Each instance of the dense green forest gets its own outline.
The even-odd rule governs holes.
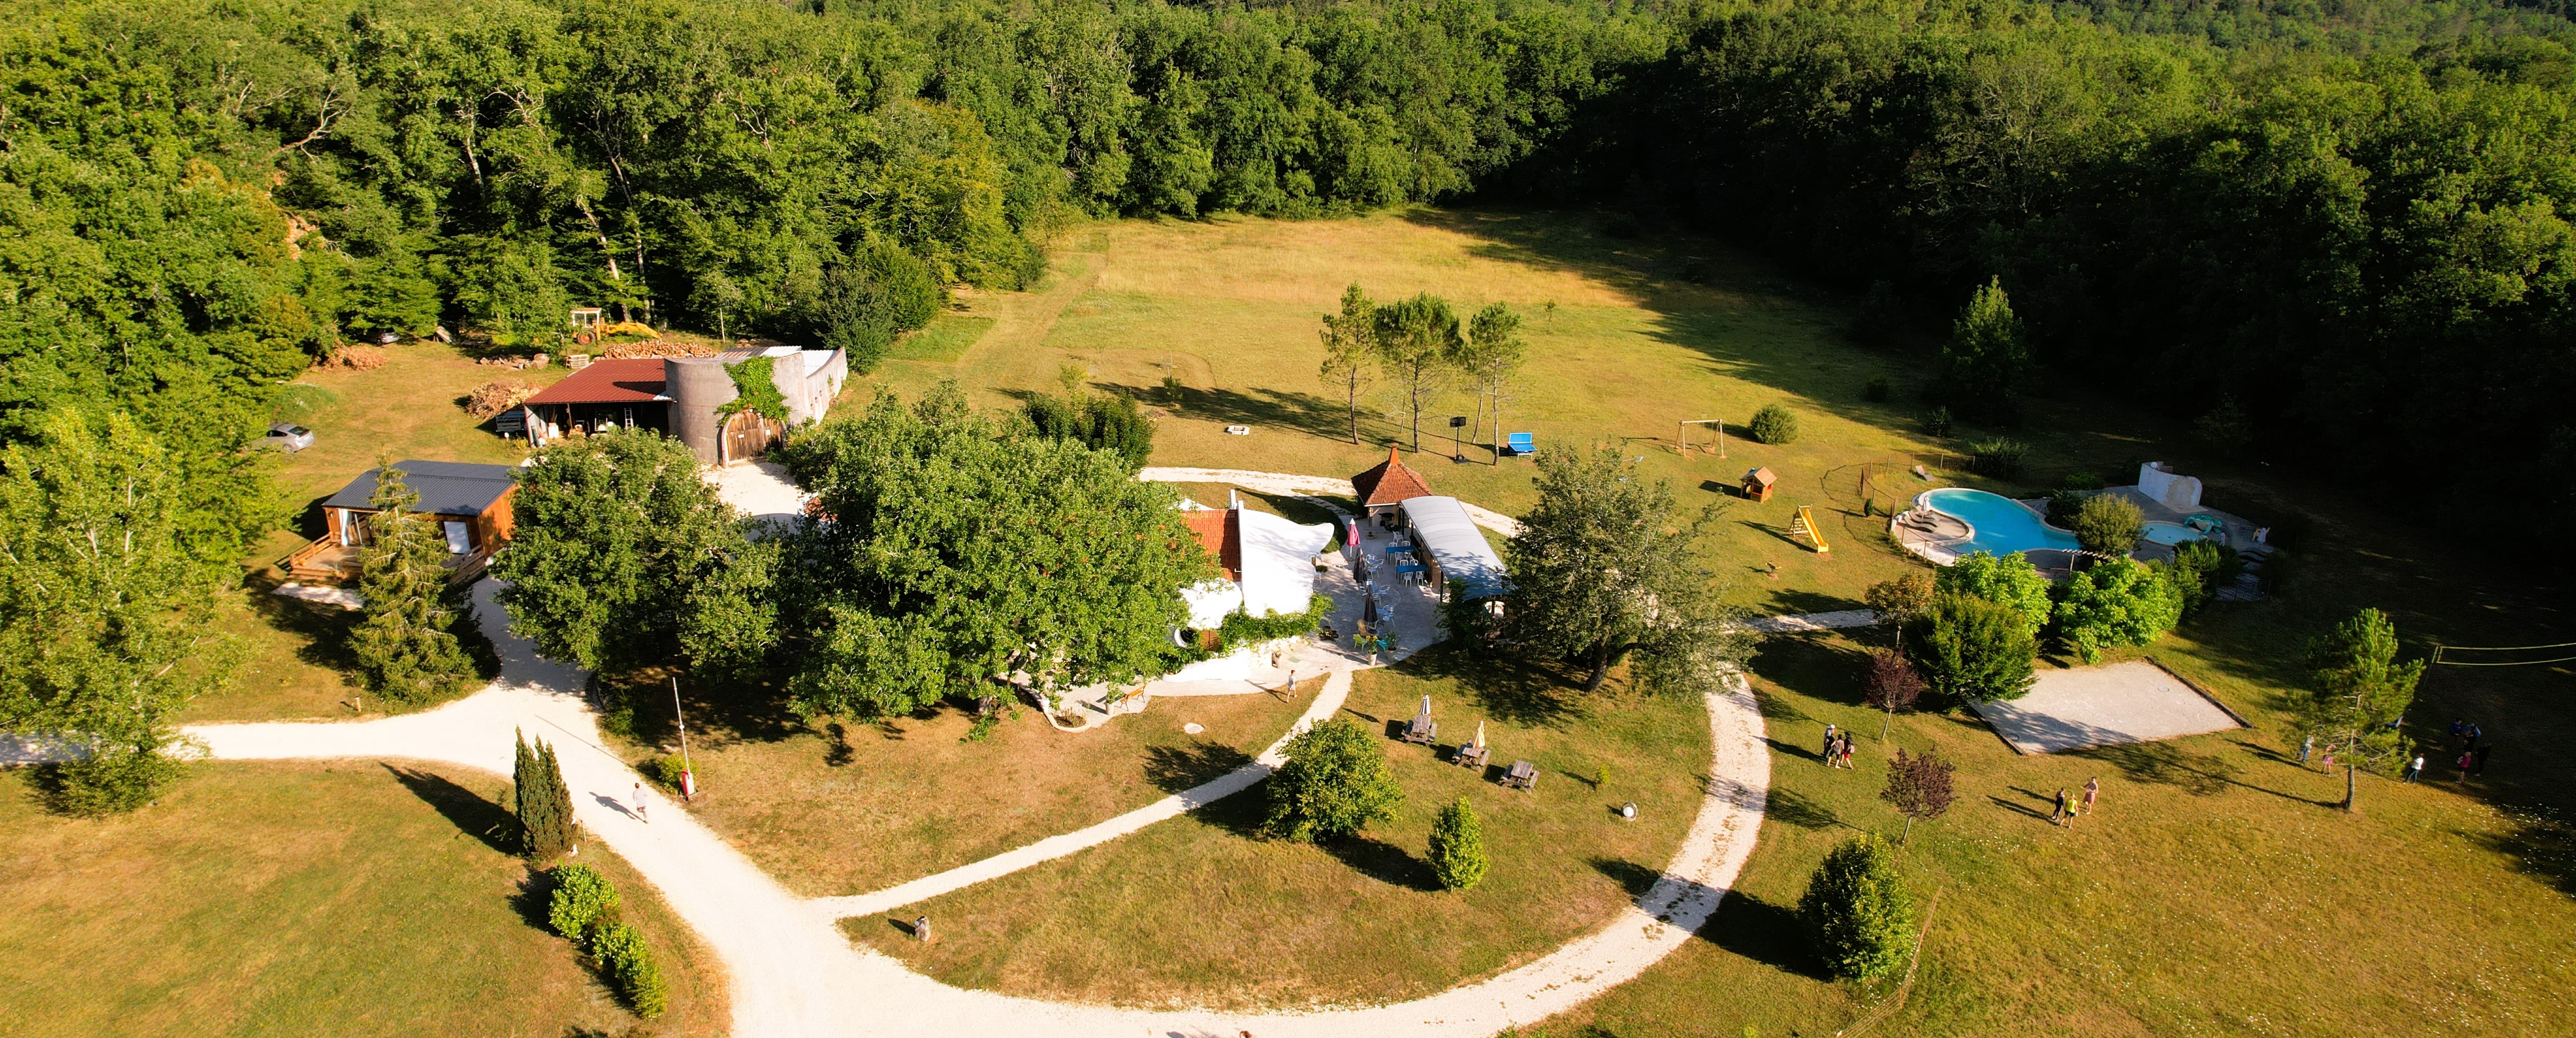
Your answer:
[[[2053,368],[2197,422],[2212,444],[2430,487],[2453,480],[2537,530],[2576,526],[2576,229],[2576,37],[2561,4],[2368,0],[1689,0],[1366,0],[1285,4],[962,0],[20,0],[0,30],[0,443],[13,447],[0,636],[142,649],[0,671],[0,724],[108,727],[76,706],[171,673],[163,613],[238,555],[267,512],[242,449],[273,387],[362,334],[464,325],[520,342],[558,336],[575,300],[639,319],[830,342],[923,279],[1017,288],[1040,273],[1050,235],[1073,220],[1125,214],[1318,216],[1417,201],[1599,206],[1695,224],[1865,296],[1856,329],[1898,351],[1927,349],[1975,288],[1997,278]],[[59,530],[158,530],[114,566]],[[111,458],[157,495],[64,496]],[[162,712],[138,705],[125,733],[147,749]]]

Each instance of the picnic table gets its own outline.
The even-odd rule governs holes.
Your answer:
[[[1529,791],[1534,789],[1536,770],[1534,764],[1525,760],[1515,762],[1502,778],[1503,786]]]
[[[1490,757],[1490,747],[1478,747],[1471,744],[1463,744],[1458,748],[1453,762],[1463,767],[1481,767],[1487,763]]]
[[[1408,743],[1430,745],[1435,741],[1438,725],[1426,717],[1417,717],[1406,725],[1401,739]]]

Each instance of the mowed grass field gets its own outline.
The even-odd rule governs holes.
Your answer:
[[[1319,677],[1301,680],[1296,695],[1159,697],[1144,710],[1081,733],[1058,732],[1026,705],[979,741],[967,741],[972,715],[951,706],[874,722],[846,720],[809,723],[790,717],[728,715],[720,703],[692,705],[689,749],[701,792],[691,811],[789,888],[807,897],[861,894],[968,863],[1132,810],[1242,766],[1286,732],[1324,684]],[[646,688],[636,694],[642,742],[630,746],[636,762],[679,746],[665,699]]]
[[[1124,1004],[1280,1008],[1403,1000],[1510,969],[1592,929],[1651,884],[1692,820],[1709,757],[1706,711],[1698,700],[1638,698],[1616,691],[1584,696],[1551,675],[1473,661],[1436,647],[1399,666],[1357,673],[1344,714],[1376,732],[1412,716],[1422,696],[1431,696],[1443,743],[1466,741],[1484,720],[1493,765],[1471,770],[1445,761],[1445,751],[1380,737],[1405,798],[1397,818],[1348,841],[1322,845],[1268,840],[1256,834],[1267,806],[1265,785],[1117,841],[878,917],[844,920],[851,935],[946,983],[1032,997]],[[1467,892],[1440,891],[1426,861],[1428,831],[1439,809],[1463,795],[1479,812],[1494,865],[1482,884]],[[1505,790],[1495,778],[1515,760],[1530,760],[1540,773],[1532,791]],[[925,913],[935,921],[933,942],[916,943],[896,923]],[[1639,819],[1625,822],[1614,812],[1627,800],[1639,804]]]
[[[565,941],[549,932],[525,862],[497,847],[509,818],[495,802],[508,783],[496,776],[415,765],[343,762],[327,764],[202,764],[151,808],[107,820],[66,819],[41,812],[23,770],[0,774],[0,975],[0,1031],[25,1038],[181,1035],[455,1036],[624,1034],[637,1024]],[[676,1036],[722,1036],[730,1022],[721,967],[624,863],[595,844],[580,857],[618,884],[627,916],[643,930],[671,986],[670,1011],[640,1033]]]
[[[993,407],[1054,389],[1060,364],[1083,364],[1097,389],[1142,394],[1175,371],[1191,391],[1161,418],[1154,463],[1342,475],[1373,465],[1400,430],[1379,407],[1362,413],[1362,446],[1347,444],[1344,406],[1316,381],[1319,319],[1353,281],[1381,300],[1431,290],[1465,311],[1497,298],[1526,313],[1532,359],[1503,425],[1549,442],[1617,446],[1647,474],[1673,481],[1685,511],[1715,502],[1748,465],[1771,465],[1784,482],[1770,504],[1730,503],[1711,562],[1756,613],[1855,606],[1860,589],[1919,564],[1893,551],[1862,504],[1894,505],[1927,485],[1972,485],[2029,496],[2074,471],[2132,483],[2138,462],[2163,459],[2206,481],[2208,504],[2274,524],[2310,520],[2287,593],[2266,603],[2221,605],[2187,623],[2152,653],[2250,718],[2252,729],[2090,758],[2018,758],[1971,718],[1899,718],[1896,745],[1939,746],[1962,761],[1960,806],[1907,850],[1909,878],[1942,901],[1921,978],[1878,1032],[1923,1034],[2360,1033],[2400,1020],[2500,1034],[2569,1034],[2569,948],[2576,948],[2576,833],[2564,819],[2576,723],[2570,667],[2436,668],[2425,680],[2408,732],[2428,745],[2438,783],[2407,787],[2365,775],[2359,815],[2332,810],[2341,782],[2280,763],[2304,642],[2364,605],[2388,609],[2414,655],[2443,644],[2512,645],[2564,641],[2576,618],[2529,564],[2417,509],[2263,458],[2208,455],[2173,417],[2143,411],[2072,378],[2049,376],[2028,397],[2028,469],[2013,480],[1964,475],[1952,460],[1987,428],[1932,439],[1918,425],[1928,341],[1905,351],[1861,348],[1844,333],[1854,299],[1797,282],[1721,243],[1685,235],[1603,238],[1581,216],[1416,210],[1347,221],[1119,222],[1077,231],[1038,291],[970,299],[996,326],[954,363],[890,362],[872,381],[908,392],[954,377]],[[1897,818],[1875,798],[1889,746],[1865,740],[1862,772],[1826,772],[1811,757],[1824,720],[1878,729],[1853,703],[1850,642],[1772,646],[1756,670],[1773,721],[1780,794],[1737,898],[1702,941],[1543,1035],[1829,1033],[1859,1021],[1890,994],[1818,978],[1788,911],[1825,848],[1860,826],[1893,833]],[[1525,463],[1448,463],[1444,423],[1427,422],[1419,466],[1437,490],[1513,513],[1533,500]],[[2070,833],[2053,830],[2018,809],[2098,772],[2107,786],[2105,814]],[[924,968],[959,981],[1013,989],[1009,961],[1000,951],[934,946]],[[2456,717],[2478,719],[2496,750],[2491,769],[2462,786],[2443,767]],[[1744,442],[1738,422],[1770,401],[1799,413],[1803,437],[1782,447]],[[1728,420],[1728,460],[1673,451],[1675,419]],[[1836,551],[1817,557],[1784,536],[1796,505],[1816,505]],[[1084,929],[1025,908],[1022,925],[1054,927],[1067,947]],[[1123,997],[1158,997],[1187,985],[1139,975]],[[1886,404],[1864,401],[1861,387],[1883,373],[1895,386]]]

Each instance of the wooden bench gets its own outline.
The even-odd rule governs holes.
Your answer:
[[[1502,784],[1506,787],[1530,791],[1534,790],[1535,779],[1537,775],[1535,767],[1530,761],[1522,760],[1514,763],[1502,778]]]

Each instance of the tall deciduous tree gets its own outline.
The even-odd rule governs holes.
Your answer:
[[[401,470],[380,459],[376,486],[369,503],[377,510],[365,518],[368,542],[358,554],[362,618],[350,633],[349,647],[371,691],[398,703],[422,703],[451,694],[473,677],[473,666],[452,628],[459,616],[448,579],[449,550],[437,517],[416,512],[420,496],[409,487]]]
[[[1552,449],[1538,455],[1538,502],[1504,550],[1515,587],[1506,619],[1518,643],[1546,656],[1576,661],[1590,670],[1584,687],[1597,690],[1612,667],[1633,654],[1639,657],[1635,675],[1641,685],[1664,691],[1702,692],[1721,679],[1723,669],[1743,659],[1748,640],[1718,596],[1715,576],[1700,563],[1700,543],[1718,511],[1714,507],[1686,525],[1676,522],[1669,484],[1640,478],[1616,452]]]
[[[1922,678],[1901,652],[1885,649],[1874,649],[1869,652],[1861,683],[1864,703],[1884,711],[1881,739],[1885,737],[1895,711],[1910,708],[1917,702],[1924,688]]]
[[[1458,357],[1464,346],[1458,319],[1445,300],[1423,292],[1411,298],[1378,307],[1374,315],[1374,348],[1378,361],[1394,384],[1399,412],[1407,418],[1410,434],[1410,449],[1418,452],[1420,418],[1431,409],[1456,373]]]
[[[1345,288],[1339,313],[1325,316],[1321,337],[1325,355],[1318,373],[1323,383],[1345,396],[1350,442],[1359,443],[1358,402],[1376,379],[1376,307],[1355,283]]]
[[[2009,607],[2022,618],[2027,633],[2034,637],[2051,619],[2050,582],[2022,552],[2008,552],[1999,556],[1982,550],[1958,558],[1953,564],[1937,571],[1932,581],[1936,594],[1970,596]]]
[[[2075,574],[2064,588],[2057,609],[2057,624],[2065,640],[2088,663],[2098,662],[2106,647],[2148,645],[2180,622],[2185,595],[2174,574],[2162,566],[2141,563],[2120,556]]]
[[[1280,839],[1321,842],[1355,835],[1371,823],[1391,819],[1403,796],[1388,770],[1385,755],[1375,736],[1347,717],[1334,717],[1291,738],[1283,750],[1285,761],[1269,780],[1270,801],[1264,828],[1269,835]]]
[[[1074,442],[1014,436],[969,412],[957,386],[945,383],[911,406],[883,394],[860,417],[827,422],[794,441],[784,456],[792,472],[815,494],[814,517],[790,541],[781,629],[797,631],[788,686],[792,704],[810,714],[904,713],[952,694],[991,695],[1005,678],[1024,682],[1040,695],[1095,682],[1132,680],[1162,672],[1175,650],[1171,632],[1188,621],[1178,590],[1210,572],[1205,553],[1188,530],[1167,487],[1132,479],[1121,457]]]
[[[2393,622],[2377,608],[2364,608],[2306,647],[2311,682],[2296,702],[2299,730],[2318,738],[2320,748],[2342,760],[2347,766],[2346,810],[2353,809],[2353,774],[2361,767],[2390,771],[2408,757],[2412,745],[2395,727],[2410,707],[2427,662],[2422,659],[2398,662],[2399,643]]]
[[[775,602],[767,595],[777,554],[776,544],[752,539],[753,527],[701,477],[698,461],[685,445],[657,433],[631,432],[552,442],[519,472],[513,543],[493,561],[493,574],[509,584],[499,594],[515,629],[551,657],[612,673],[676,660],[719,673],[735,673],[756,664],[774,639]]]
[[[103,814],[141,806],[176,772],[162,750],[177,737],[169,719],[197,692],[223,685],[238,659],[237,647],[213,627],[209,607],[227,579],[235,520],[195,499],[184,463],[128,415],[96,417],[59,409],[34,419],[32,439],[0,449],[0,730],[58,739],[86,751],[86,758],[57,768],[56,806],[80,814]]]
[[[2028,376],[2030,353],[2025,330],[1997,276],[1976,291],[1960,315],[1936,362],[1938,385],[1946,400],[1963,414],[1998,422],[2018,418],[2020,385]]]
[[[1470,321],[1459,367],[1477,399],[1479,433],[1490,416],[1492,436],[1482,442],[1497,450],[1501,441],[1503,405],[1509,400],[1512,382],[1527,359],[1527,345],[1520,335],[1523,318],[1499,301],[1480,309]]]

